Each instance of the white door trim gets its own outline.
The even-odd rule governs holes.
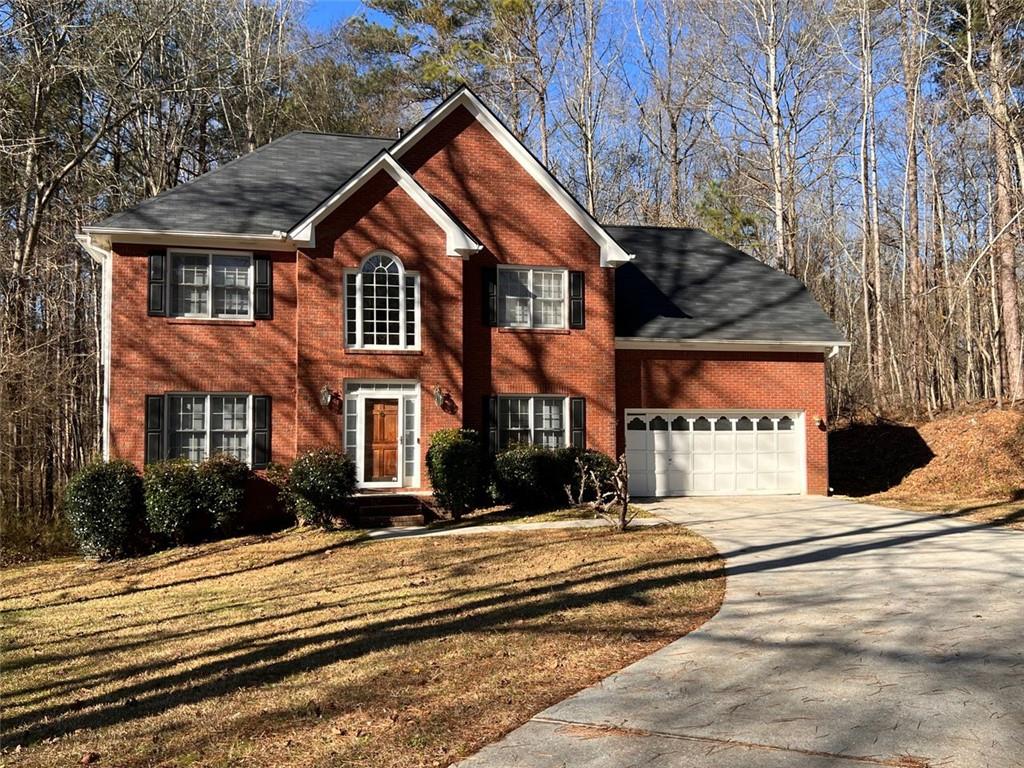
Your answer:
[[[347,451],[350,447],[347,442],[345,422],[349,399],[354,401],[356,412],[356,439],[354,455],[357,477],[357,489],[378,489],[412,487],[418,486],[422,399],[420,382],[413,380],[374,380],[354,379],[345,381],[342,388],[344,401],[342,428],[343,444]],[[365,449],[365,400],[395,400],[398,405],[396,481],[384,482],[363,481]],[[413,404],[415,453],[414,472],[408,476],[405,471],[405,459],[406,437],[405,420],[409,401]],[[373,385],[389,385],[401,387],[398,389],[375,389]]]

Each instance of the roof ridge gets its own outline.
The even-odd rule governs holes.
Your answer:
[[[301,129],[291,132],[319,136],[331,136],[355,138],[361,138],[392,142],[393,143],[397,141],[399,137],[380,136],[369,134],[342,132],[324,132],[305,129]]]

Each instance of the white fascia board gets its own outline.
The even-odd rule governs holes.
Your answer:
[[[80,233],[75,235],[75,239],[80,245],[101,268],[101,296],[100,357],[103,369],[101,442],[103,460],[110,460],[110,444],[109,435],[110,427],[109,412],[112,302],[112,254],[109,241],[104,238],[95,238],[88,234]]]
[[[294,250],[295,244],[288,239],[285,233],[263,234],[243,234],[212,232],[162,230],[126,229],[103,227],[85,227],[82,232],[98,241],[114,242],[137,244],[193,246],[251,250],[278,250],[285,251]]]
[[[615,337],[615,348],[626,350],[729,351],[790,352],[828,352],[830,357],[838,353],[839,348],[851,346],[850,342],[808,341],[793,341],[753,339],[749,340],[712,340],[621,337]]]
[[[315,247],[315,227],[329,214],[348,199],[379,172],[387,172],[405,193],[416,202],[446,234],[446,247],[447,255],[465,258],[481,249],[482,245],[460,226],[385,149],[287,234],[290,239],[298,244]]]
[[[634,255],[626,252],[593,217],[586,209],[581,206],[541,163],[468,88],[462,88],[432,111],[428,116],[394,145],[388,152],[398,160],[455,109],[460,106],[468,110],[473,116],[520,165],[600,247],[601,267],[616,267],[633,259]]]

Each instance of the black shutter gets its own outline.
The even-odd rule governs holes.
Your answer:
[[[273,293],[271,260],[268,256],[258,255],[254,257],[254,270],[255,274],[254,287],[254,318],[259,319],[272,319],[273,309]]]
[[[148,257],[148,315],[153,316],[163,316],[167,315],[166,300],[166,251],[162,249],[149,250]]]
[[[483,402],[484,419],[483,421],[487,442],[486,442],[488,449],[491,454],[497,453],[498,447],[498,398],[495,396],[485,396]]]
[[[148,463],[163,460],[163,423],[164,397],[160,395],[147,395],[145,399],[145,437],[144,462]]]
[[[585,300],[584,293],[585,273],[581,271],[569,271],[569,328],[580,329],[585,328]]]
[[[253,396],[252,465],[254,469],[266,468],[271,460],[271,396]]]
[[[572,397],[570,400],[570,442],[571,446],[582,450],[586,447],[586,414],[585,399],[581,397]]]
[[[484,325],[494,327],[498,325],[497,268],[484,268],[481,270],[482,278],[482,317]]]

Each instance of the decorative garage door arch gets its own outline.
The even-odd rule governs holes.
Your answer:
[[[630,478],[630,493],[635,496],[788,494],[806,493],[806,469],[803,413],[749,410],[676,410],[630,409],[625,411],[626,452]]]

